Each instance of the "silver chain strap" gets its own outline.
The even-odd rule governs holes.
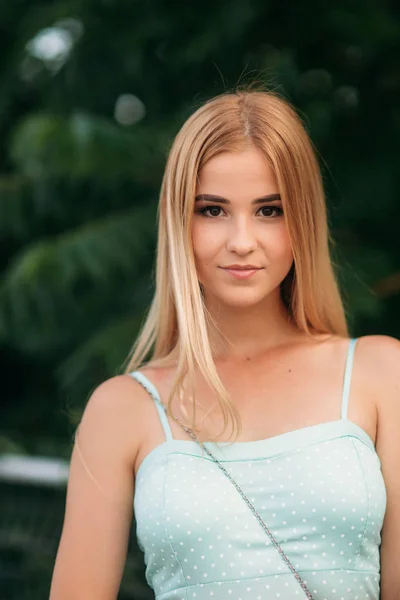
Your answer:
[[[309,600],[313,600],[311,593],[304,582],[291,563],[289,559],[255,508],[249,499],[237,483],[230,474],[215,456],[206,448],[202,442],[200,442],[192,430],[187,427],[180,421],[178,417],[171,415],[172,417],[196,443],[200,445],[223,472],[234,486],[248,506],[258,521],[273,543],[293,574],[303,590],[306,596]],[[168,414],[166,407],[160,402],[161,405],[166,413]]]

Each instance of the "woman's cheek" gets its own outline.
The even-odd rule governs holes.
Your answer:
[[[192,228],[192,244],[194,253],[198,260],[210,261],[215,254],[217,249],[220,244],[221,232],[219,228],[215,226],[211,227],[203,223],[195,223]]]
[[[288,233],[286,227],[282,227],[281,229],[276,231],[276,235],[270,239],[270,245],[269,243],[270,251],[271,255],[275,255],[275,258],[285,261],[293,259],[293,255],[289,238]]]

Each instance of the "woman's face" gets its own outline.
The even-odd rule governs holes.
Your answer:
[[[263,301],[273,292],[279,293],[279,286],[290,270],[293,258],[276,180],[270,164],[258,149],[251,147],[241,152],[224,152],[211,159],[199,173],[192,227],[192,241],[198,278],[203,287],[206,301],[237,307],[251,306]],[[248,267],[245,271],[234,267]]]

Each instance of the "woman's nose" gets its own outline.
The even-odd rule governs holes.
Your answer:
[[[234,224],[228,229],[227,250],[239,254],[246,254],[256,249],[257,247],[256,233],[251,223],[243,219]]]

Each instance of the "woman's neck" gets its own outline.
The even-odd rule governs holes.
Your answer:
[[[294,338],[303,337],[304,333],[292,322],[286,308],[280,300],[273,302],[268,300],[253,307],[206,306],[216,327],[209,325],[209,336],[212,353],[215,359],[222,359],[237,358],[250,359],[269,349],[287,342]]]

